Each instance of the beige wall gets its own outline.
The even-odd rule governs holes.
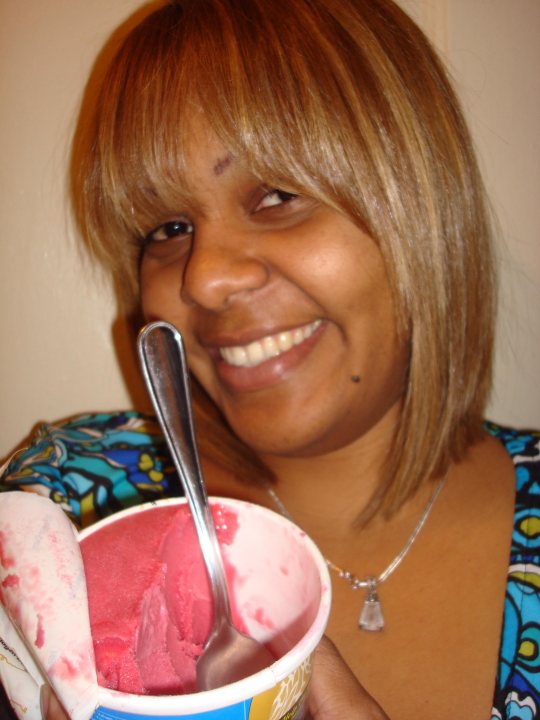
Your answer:
[[[115,322],[114,300],[105,283],[93,275],[79,255],[66,201],[66,169],[69,141],[84,81],[101,46],[113,28],[139,5],[138,0],[0,0],[0,153],[1,161],[0,326],[2,337],[0,360],[0,456],[9,452],[38,420],[50,420],[79,412],[126,407],[132,403],[116,361],[115,345],[128,342],[121,325]],[[537,378],[540,361],[540,203],[538,199],[540,165],[538,133],[540,126],[540,45],[540,2],[536,0],[403,0],[445,54],[469,114],[492,199],[500,221],[503,292],[497,359],[497,374],[490,414],[495,420],[540,427],[540,383]],[[140,403],[141,389],[134,391]]]

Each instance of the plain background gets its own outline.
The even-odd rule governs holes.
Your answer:
[[[0,180],[1,184],[0,293],[0,457],[9,453],[40,420],[50,421],[78,413],[148,406],[131,353],[131,340],[117,315],[113,295],[105,281],[87,264],[78,249],[76,233],[71,222],[66,180],[70,140],[86,79],[101,48],[115,28],[140,6],[136,0],[0,0]],[[538,138],[540,125],[540,0],[401,0],[440,48],[453,76],[471,124],[492,203],[499,220],[499,251],[502,273],[501,309],[498,333],[495,387],[488,414],[491,419],[515,425],[540,427],[540,279],[540,155]]]

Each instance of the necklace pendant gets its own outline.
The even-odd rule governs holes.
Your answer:
[[[358,627],[362,630],[372,632],[378,632],[383,630],[385,623],[379,598],[376,590],[378,582],[376,578],[371,577],[366,579],[368,584],[367,591],[367,595],[358,619]]]

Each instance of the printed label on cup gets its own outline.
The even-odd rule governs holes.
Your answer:
[[[308,690],[311,673],[311,657],[309,657],[292,673],[274,687],[254,697],[226,707],[200,713],[176,715],[170,714],[157,716],[150,714],[138,714],[112,709],[102,706],[97,708],[91,720],[153,720],[158,717],[164,720],[302,720],[306,715]]]
[[[301,720],[306,716],[309,684],[312,666],[311,657],[308,657],[297,669],[274,687],[254,697],[229,706],[199,713],[155,715],[147,713],[133,713],[109,708],[101,706],[97,708],[91,720],[153,720],[158,717],[165,720]],[[149,700],[149,695],[144,697]]]

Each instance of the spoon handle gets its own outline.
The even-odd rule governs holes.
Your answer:
[[[230,607],[225,572],[199,459],[193,417],[189,373],[185,350],[181,335],[173,325],[163,321],[147,324],[139,333],[137,344],[142,370],[155,412],[163,430],[167,444],[191,510],[214,596],[214,618],[230,617]]]

